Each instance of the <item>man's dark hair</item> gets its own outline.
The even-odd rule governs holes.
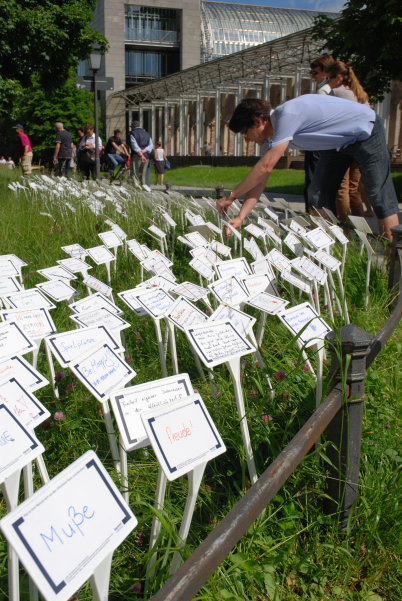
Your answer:
[[[333,63],[335,62],[334,58],[330,55],[322,55],[318,57],[310,64],[311,69],[314,69],[318,67],[323,71]]]
[[[255,125],[255,118],[257,117],[264,121],[268,121],[270,117],[270,113],[272,109],[271,104],[267,101],[256,98],[248,98],[242,100],[237,106],[230,120],[229,125],[230,130],[236,133],[242,133],[251,127]]]
[[[119,129],[115,129],[117,130],[114,130],[114,135],[117,135],[119,132],[121,135],[121,131]]]

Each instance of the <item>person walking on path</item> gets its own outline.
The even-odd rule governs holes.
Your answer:
[[[361,182],[361,174],[357,163],[355,160],[346,173],[339,188],[336,200],[337,217],[342,222],[347,222],[349,211],[354,216],[359,216],[364,217],[373,215],[373,211],[364,191],[364,187]],[[338,98],[342,98],[363,104],[369,106],[368,96],[361,85],[352,68],[347,66],[343,61],[336,61],[330,65],[325,69],[328,79],[328,85],[330,88],[330,95]],[[363,204],[363,199],[367,209],[367,212],[364,211]]]
[[[54,166],[58,161],[59,173],[69,177],[71,170],[71,161],[73,158],[73,142],[71,134],[64,128],[61,122],[55,122],[56,136],[56,142],[53,160]]]
[[[206,139],[204,145],[205,156],[212,156],[212,146],[208,144],[208,142]]]
[[[336,211],[335,202],[338,189],[347,170],[355,159],[359,163],[364,188],[378,218],[380,231],[386,239],[392,240],[391,228],[399,224],[398,203],[390,172],[390,164],[383,123],[378,115],[368,106],[333,96],[313,95],[304,95],[288,101],[273,110],[269,102],[254,98],[244,99],[236,108],[229,123],[229,128],[235,133],[241,133],[247,142],[257,142],[261,147],[267,138],[271,138],[270,147],[241,183],[226,196],[216,201],[217,210],[223,215],[235,199],[245,194],[245,199],[238,216],[230,220],[231,226],[238,228],[255,205],[264,189],[271,172],[288,146],[295,149],[319,150],[321,154],[308,192],[309,209],[317,208],[325,216],[324,208]]]
[[[156,185],[158,185],[158,174],[161,178],[161,185],[163,185],[164,176],[165,172],[165,166],[166,155],[164,150],[161,146],[161,142],[157,142],[156,145],[155,159],[154,162],[155,167]]]
[[[131,157],[130,170],[131,175],[135,174],[140,183],[144,184],[144,173],[147,169],[149,158],[149,154],[153,148],[153,143],[150,134],[140,127],[140,121],[134,121],[131,125],[132,129],[130,136]]]
[[[31,174],[32,170],[32,161],[33,157],[32,148],[28,136],[24,133],[24,129],[21,124],[17,124],[12,128],[16,131],[18,138],[18,145],[19,163],[22,167],[23,175],[27,175]]]
[[[91,174],[93,179],[95,179],[95,137],[94,128],[92,124],[87,123],[85,126],[85,130],[86,134],[83,139],[81,143],[81,164],[83,172],[85,177],[89,179]],[[100,151],[102,147],[102,142],[100,137],[98,137],[98,147]]]

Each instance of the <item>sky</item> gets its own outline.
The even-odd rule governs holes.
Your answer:
[[[268,6],[282,7],[306,9],[333,12],[337,12],[341,10],[344,4],[344,0],[230,0],[230,3],[246,4]],[[228,0],[221,0],[226,1]]]

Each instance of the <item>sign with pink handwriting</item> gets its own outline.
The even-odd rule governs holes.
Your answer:
[[[91,288],[100,292],[106,296],[110,296],[112,289],[111,287],[105,284],[96,278],[92,276],[88,275],[82,282],[90,288]]]
[[[176,479],[192,470],[199,465],[213,459],[227,450],[218,431],[200,395],[194,394],[168,406],[142,413],[141,418],[148,437],[163,471],[169,481]]]
[[[50,417],[50,413],[32,393],[27,391],[19,381],[14,377],[7,376],[0,381],[0,405],[4,404],[10,411],[27,430],[32,430],[38,425]]]
[[[13,377],[21,383],[28,391],[33,392],[48,385],[49,381],[45,378],[29,363],[28,363],[24,357],[17,355],[16,355],[0,360],[0,378],[7,376],[9,377]]]

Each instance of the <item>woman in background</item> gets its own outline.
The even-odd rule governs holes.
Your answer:
[[[164,150],[161,146],[161,143],[157,141],[156,146],[155,158],[154,160],[156,180],[156,185],[158,185],[158,174],[161,178],[161,185],[163,185],[164,176],[165,172],[165,168],[164,163],[165,165],[166,155]]]

